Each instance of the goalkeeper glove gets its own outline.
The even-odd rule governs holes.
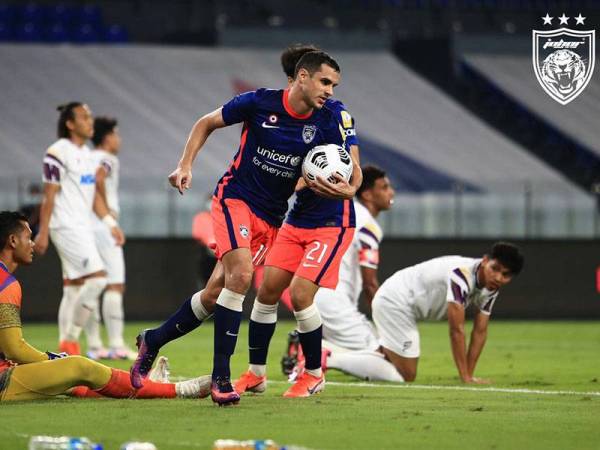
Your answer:
[[[67,357],[69,355],[65,352],[57,353],[48,351],[46,352],[45,352],[48,356],[49,360],[59,359]]]

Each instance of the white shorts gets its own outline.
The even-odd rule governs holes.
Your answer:
[[[323,324],[323,338],[334,345],[350,350],[364,350],[375,351],[379,346],[378,339],[374,328],[370,321],[366,318],[348,298],[337,293],[333,290],[325,288],[320,288],[315,296],[315,303],[321,316]]]
[[[107,273],[107,278],[108,284],[125,284],[125,269],[123,249],[122,246],[117,246],[109,228],[102,223],[94,229],[95,242],[99,252]]]
[[[408,288],[403,289],[401,284],[399,289],[396,288],[394,295],[395,300],[391,300],[381,289],[377,292],[372,303],[372,311],[373,317],[379,336],[379,342],[382,346],[403,357],[408,358],[418,358],[420,355],[420,339],[417,324],[416,316],[413,309]]]
[[[93,273],[104,270],[104,265],[96,246],[94,236],[92,230],[84,228],[57,228],[55,229],[50,229],[50,237],[59,255],[61,262],[63,277],[70,280],[74,280]]]

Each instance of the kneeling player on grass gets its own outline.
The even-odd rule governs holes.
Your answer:
[[[486,384],[490,381],[474,377],[476,364],[486,341],[489,319],[500,288],[508,283],[522,270],[524,259],[518,248],[510,243],[499,242],[494,244],[490,252],[481,258],[470,258],[459,256],[445,256],[426,261],[399,271],[386,280],[377,292],[372,303],[373,318],[379,335],[379,351],[397,371],[381,368],[381,355],[374,352],[348,352],[335,355],[335,367],[357,377],[375,380],[403,382],[415,380],[420,352],[420,338],[416,322],[423,320],[440,320],[447,316],[452,354],[461,379],[464,383]],[[469,344],[467,349],[464,327],[465,310],[470,304],[475,307],[474,323]]]
[[[28,265],[32,263],[34,244],[31,240],[31,230],[24,216],[16,212],[0,211],[0,401],[43,399],[63,394],[85,397],[142,398],[205,397],[210,393],[210,376],[201,377],[178,383],[161,383],[150,381],[145,384],[142,389],[136,390],[131,385],[128,372],[113,369],[83,357],[39,351],[27,343],[22,336],[20,315],[21,297],[21,286],[12,274],[20,264]]]

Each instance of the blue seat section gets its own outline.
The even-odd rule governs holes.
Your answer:
[[[395,189],[400,192],[409,193],[438,192],[450,192],[455,190],[458,184],[466,192],[481,192],[480,188],[468,182],[453,177],[405,155],[399,151],[365,136],[365,134],[360,135],[360,156],[362,165],[372,164],[385,168],[387,174]]]
[[[123,43],[129,40],[127,31],[121,26],[114,24],[106,24],[103,19],[102,8],[98,5],[78,5],[66,4],[44,5],[32,2],[28,3],[12,3],[0,4],[0,41],[41,42],[55,43],[68,42],[83,44],[107,42],[105,43]]]

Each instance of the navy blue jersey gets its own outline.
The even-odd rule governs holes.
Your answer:
[[[222,111],[224,122],[228,125],[243,122],[239,148],[228,170],[219,181],[214,194],[219,198],[234,198],[244,200],[255,214],[274,226],[280,227],[287,210],[289,197],[293,194],[296,183],[301,174],[301,167],[303,159],[310,149],[317,145],[333,143],[343,145],[344,139],[338,122],[332,110],[328,108],[316,109],[310,113],[302,116],[294,112],[288,102],[288,90],[257,89],[237,96],[223,106]]]
[[[293,206],[288,215],[286,222],[296,227],[305,228],[334,227],[355,227],[355,221],[354,204],[352,200],[337,200],[321,197],[309,188],[305,188],[298,192]],[[345,136],[346,149],[351,145],[358,145],[353,119],[341,101],[329,99],[323,108],[333,112]]]

